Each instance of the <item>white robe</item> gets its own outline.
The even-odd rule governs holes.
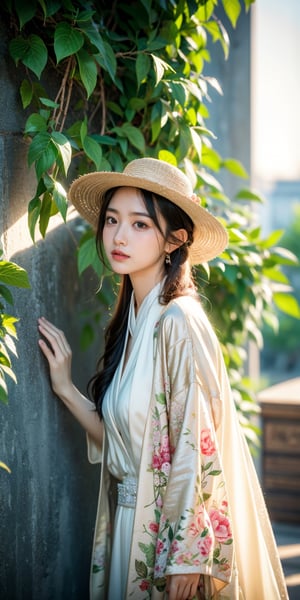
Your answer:
[[[166,575],[185,573],[201,573],[200,598],[224,600],[278,600],[287,598],[285,583],[269,519],[250,453],[239,424],[220,347],[213,331],[199,303],[189,297],[178,298],[163,308],[157,301],[158,288],[151,291],[140,309],[134,329],[134,343],[121,379],[123,359],[105,400],[106,441],[103,449],[101,483],[95,533],[91,581],[91,600],[107,599],[107,580],[111,564],[114,597],[135,600],[160,600],[165,597]],[[111,561],[109,488],[110,480],[109,471],[120,479],[124,474],[135,475],[138,485],[136,509],[118,507],[114,529],[114,553]],[[89,455],[91,461],[99,460],[90,444]],[[118,571],[124,573],[118,581]]]
[[[134,305],[134,295],[132,295],[129,313],[128,328],[122,358],[112,381],[106,393],[103,405],[103,415],[108,445],[107,467],[110,473],[119,481],[128,476],[137,481],[138,477],[146,418],[150,402],[153,374],[153,333],[155,326],[159,319],[162,307],[158,300],[158,292],[162,284],[158,284],[146,297],[139,310],[136,319]],[[109,600],[121,600],[125,595],[133,525],[135,510],[130,507],[118,506],[114,521],[114,531],[109,583]],[[132,397],[131,391],[135,385],[141,386],[143,392],[136,398]],[[131,349],[127,364],[124,366],[126,349],[129,336],[131,337],[130,344]]]

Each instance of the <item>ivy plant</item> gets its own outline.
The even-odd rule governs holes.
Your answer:
[[[17,381],[16,376],[12,367],[11,354],[17,356],[16,346],[15,342],[17,338],[16,325],[18,319],[7,311],[7,306],[12,306],[14,302],[12,294],[9,286],[13,286],[21,288],[30,288],[28,276],[25,270],[13,262],[3,260],[3,253],[0,249],[0,400],[3,404],[8,402],[7,378],[11,378],[16,383]],[[0,467],[10,471],[6,464],[0,461]]]
[[[213,211],[228,228],[230,239],[228,250],[217,260],[196,270],[199,287],[210,302],[212,319],[218,329],[242,422],[250,436],[255,437],[255,431],[249,424],[249,413],[256,410],[254,398],[244,377],[245,347],[250,337],[261,343],[260,329],[263,321],[277,318],[272,311],[275,303],[280,304],[280,309],[300,317],[299,306],[282,281],[282,263],[297,264],[296,258],[277,247],[279,233],[262,240],[260,228],[253,223],[250,206],[261,199],[247,187],[248,175],[239,160],[233,157],[221,157],[214,148],[214,134],[207,126],[211,90],[223,91],[213,73],[208,41],[221,45],[225,61],[231,48],[227,25],[237,27],[241,11],[250,9],[252,0],[184,0],[174,1],[152,0],[121,1],[116,2],[69,0],[29,0],[25,3],[4,0],[0,10],[3,18],[7,20],[10,55],[20,75],[20,96],[24,112],[24,134],[29,140],[28,165],[34,167],[37,181],[35,196],[29,200],[28,216],[29,230],[34,241],[37,226],[44,237],[51,216],[59,212],[65,221],[67,214],[67,187],[73,176],[96,170],[121,171],[128,161],[144,155],[165,160],[182,168],[191,179],[202,205]],[[79,244],[78,261],[80,273],[92,265],[101,279],[104,274],[96,256],[93,232],[87,227]],[[218,173],[224,169],[245,182],[239,194],[233,199],[228,198],[218,179]],[[113,302],[111,288],[107,283],[98,295],[103,305]],[[84,332],[90,339],[91,327],[88,322]]]

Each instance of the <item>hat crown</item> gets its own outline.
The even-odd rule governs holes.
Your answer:
[[[177,194],[181,194],[188,198],[192,196],[193,192],[192,184],[185,174],[176,167],[164,161],[152,158],[142,158],[131,161],[125,168],[123,173],[128,176],[143,179],[147,182],[152,183],[165,189],[174,190]]]

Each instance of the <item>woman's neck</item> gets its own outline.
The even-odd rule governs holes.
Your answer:
[[[162,281],[164,275],[162,274],[158,275],[158,273],[156,277],[149,278],[149,277],[146,278],[134,276],[130,277],[134,293],[135,301],[135,312],[137,313],[144,299],[157,284]]]

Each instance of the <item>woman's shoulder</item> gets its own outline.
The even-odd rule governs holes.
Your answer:
[[[163,311],[161,318],[161,325],[164,330],[171,331],[177,330],[186,336],[191,337],[194,332],[199,332],[199,329],[212,331],[211,326],[199,299],[196,297],[185,295],[187,296],[181,296],[170,301]]]

